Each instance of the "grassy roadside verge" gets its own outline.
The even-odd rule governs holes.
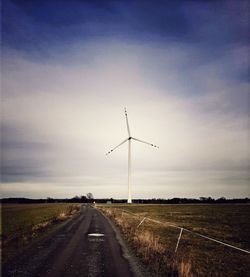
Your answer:
[[[79,213],[80,209],[80,204],[67,203],[53,204],[3,204],[1,207],[1,246],[3,253],[2,257],[2,261],[4,262],[25,246],[32,240],[45,232],[56,223],[63,221]]]
[[[118,225],[126,239],[149,270],[153,276],[180,276],[184,277],[197,276],[226,276],[230,277],[241,276],[249,276],[250,272],[250,255],[239,252],[192,235],[184,232],[181,238],[177,253],[174,253],[180,230],[151,222],[146,220],[138,227],[141,220],[146,217],[164,222],[170,222],[176,225],[190,229],[194,231],[214,237],[243,248],[248,249],[249,243],[249,225],[248,221],[249,211],[249,207],[245,206],[207,206],[194,205],[190,206],[160,205],[104,205],[98,207]]]

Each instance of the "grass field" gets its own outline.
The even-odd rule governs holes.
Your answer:
[[[141,220],[146,217],[163,222],[167,222],[216,239],[250,251],[250,205],[139,205],[115,205],[99,206],[106,214],[112,218],[121,229],[124,235],[134,248],[137,254],[148,266],[153,274],[157,276],[171,276],[173,270],[174,276],[250,276],[250,254],[244,253],[202,238],[190,233],[183,231],[178,250],[174,253],[180,230],[180,229],[157,223],[145,219],[141,226],[137,227]]]
[[[64,220],[72,216],[78,212],[80,208],[80,204],[74,204],[64,203],[56,204],[3,204],[1,207],[1,234],[3,250],[3,258],[4,260],[8,258],[16,251],[23,247],[25,245],[32,239],[37,236],[42,232],[49,228],[53,223]]]

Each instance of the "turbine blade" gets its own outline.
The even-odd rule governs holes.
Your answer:
[[[153,147],[159,148],[159,147],[151,143],[138,139],[137,139],[133,137],[131,138],[135,140],[136,140],[136,141],[144,143],[149,145]]]
[[[127,112],[125,107],[125,115],[126,119],[127,129],[129,137],[131,137],[130,130],[129,126]]]
[[[112,149],[107,153],[105,154],[107,155],[114,151],[114,150],[123,144],[128,140],[128,138],[123,141],[118,145]]]

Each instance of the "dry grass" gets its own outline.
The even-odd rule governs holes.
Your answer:
[[[125,238],[132,246],[135,252],[142,260],[153,276],[168,276],[191,277],[195,276],[206,277],[211,276],[226,277],[243,277],[250,276],[250,255],[204,239],[183,231],[177,253],[174,253],[180,230],[169,226],[166,224],[158,224],[157,222],[166,222],[189,229],[248,250],[250,241],[249,236],[250,232],[249,217],[250,213],[249,206],[243,205],[138,205],[134,204],[130,205],[113,205],[109,205],[97,206],[104,212],[118,225],[123,233]],[[140,222],[144,217],[150,218],[156,221],[154,222],[146,220],[137,228]]]
[[[143,262],[149,269],[149,270],[153,276],[171,276],[173,270],[173,276],[184,277],[192,277],[191,268],[191,263],[182,261],[178,262],[174,261],[172,256],[167,247],[161,240],[159,236],[155,235],[152,231],[146,230],[141,225],[138,229],[138,220],[132,216],[125,213],[110,209],[101,208],[101,210],[115,222],[120,228],[127,241],[131,244],[137,256],[141,258]]]
[[[177,266],[179,274],[179,276],[184,277],[190,277],[194,276],[191,271],[191,264],[192,263],[188,262],[181,261]]]

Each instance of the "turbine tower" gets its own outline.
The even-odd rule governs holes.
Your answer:
[[[147,144],[153,147],[159,148],[159,147],[151,143],[135,138],[131,136],[128,120],[128,118],[126,108],[125,109],[126,124],[127,126],[128,138],[127,138],[118,145],[112,149],[107,153],[105,154],[107,155],[114,151],[116,149],[123,144],[128,141],[128,198],[127,203],[132,203],[131,190],[131,141],[134,140],[142,143]]]

